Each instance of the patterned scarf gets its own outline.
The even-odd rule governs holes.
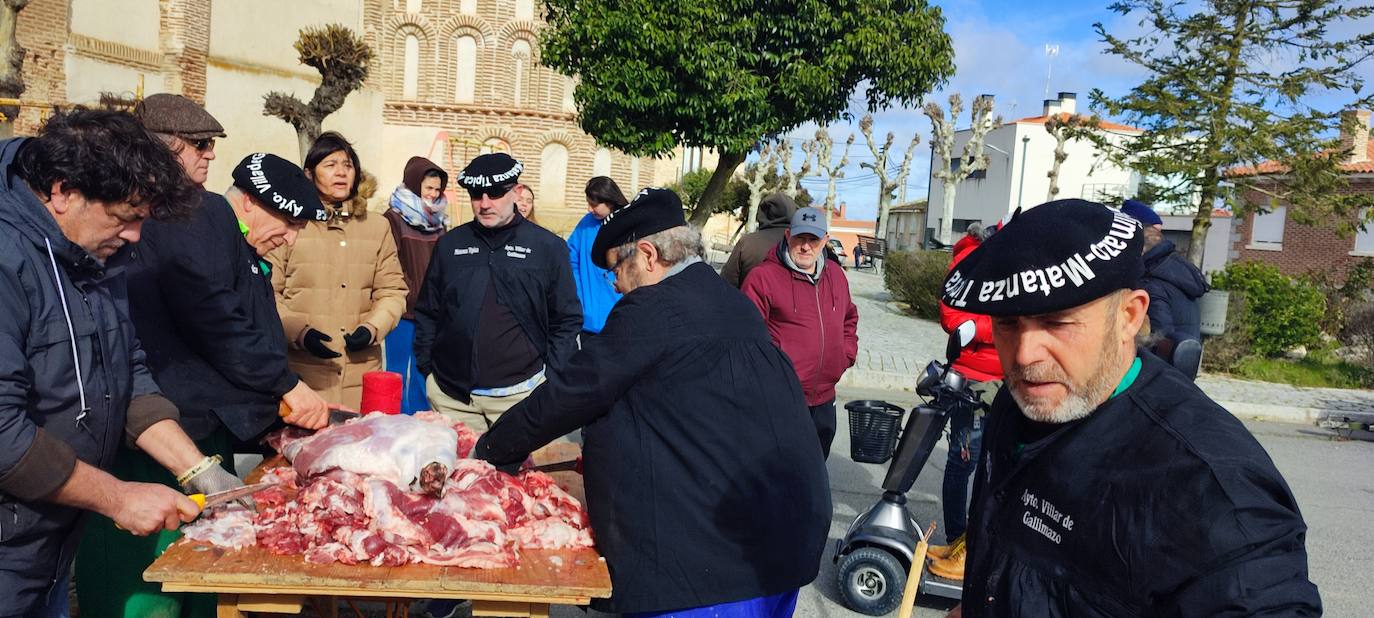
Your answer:
[[[390,208],[398,212],[406,223],[414,228],[429,232],[442,231],[448,228],[449,221],[448,217],[445,213],[447,208],[446,198],[441,195],[435,202],[427,203],[403,185],[399,185],[392,194],[389,201]]]

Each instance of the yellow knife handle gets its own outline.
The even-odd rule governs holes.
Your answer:
[[[284,418],[289,416],[292,414],[292,410],[290,406],[284,401],[282,401],[279,406],[279,417]]]
[[[203,509],[205,508],[206,498],[205,494],[199,493],[188,495],[188,498],[197,504],[198,508]]]

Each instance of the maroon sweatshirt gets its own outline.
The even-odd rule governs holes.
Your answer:
[[[858,311],[851,298],[848,281],[841,265],[832,260],[823,267],[819,281],[788,268],[780,257],[786,246],[782,244],[759,265],[749,271],[741,290],[759,309],[773,341],[791,360],[802,386],[807,405],[814,406],[835,400],[835,385],[846,370],[854,364],[858,349],[857,325]]]

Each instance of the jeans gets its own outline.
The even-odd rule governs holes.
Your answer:
[[[828,460],[829,453],[836,431],[837,425],[835,399],[815,406],[809,406],[809,412],[816,427],[824,458]]]
[[[398,324],[385,339],[385,362],[386,370],[400,374],[403,378],[403,387],[401,407],[402,414],[410,414],[431,409],[426,394],[426,377],[419,372],[413,349],[415,323],[411,320],[401,319]]]
[[[969,410],[963,409],[951,415],[949,423],[948,452],[942,487],[942,501],[947,542],[952,542],[964,533],[967,526],[968,482],[976,467],[981,447],[982,429],[982,419]]]
[[[942,501],[947,542],[951,543],[965,532],[967,525],[969,479],[976,469],[979,459],[985,416],[972,410],[963,409],[950,415],[947,461],[942,484]],[[977,394],[983,403],[989,405],[1002,385],[1001,379],[974,383],[969,387]]]

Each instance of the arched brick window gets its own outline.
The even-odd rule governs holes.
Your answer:
[[[456,40],[456,57],[455,68],[456,74],[455,101],[459,103],[472,103],[475,99],[475,86],[477,71],[477,40],[471,35],[461,35]]]

